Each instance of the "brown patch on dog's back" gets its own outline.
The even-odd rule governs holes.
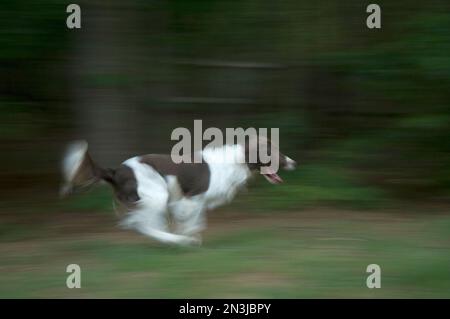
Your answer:
[[[176,176],[182,191],[185,196],[194,196],[206,192],[209,186],[210,178],[210,172],[208,164],[203,162],[201,163],[180,163],[178,164],[174,163],[169,155],[149,154],[151,155],[145,155],[140,158],[140,162],[148,165],[152,167],[164,177],[170,175]]]

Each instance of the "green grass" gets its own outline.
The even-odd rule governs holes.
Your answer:
[[[0,298],[46,297],[67,298],[89,297],[184,298],[243,297],[266,298],[355,297],[359,298],[426,297],[450,297],[450,216],[425,217],[400,217],[394,214],[378,213],[334,212],[305,213],[275,214],[271,217],[234,220],[230,217],[229,223],[213,223],[201,248],[178,248],[161,246],[136,234],[113,229],[108,233],[85,233],[55,236],[46,239],[14,241],[1,244]],[[82,289],[65,288],[66,266],[72,263],[80,264],[82,271]],[[382,270],[382,289],[369,289],[365,286],[367,264],[378,263]]]

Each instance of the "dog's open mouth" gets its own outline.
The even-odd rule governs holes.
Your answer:
[[[279,175],[275,173],[268,173],[266,174],[262,174],[270,183],[275,184],[279,184],[283,182],[283,181]]]

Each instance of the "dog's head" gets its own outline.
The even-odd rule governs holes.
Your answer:
[[[246,162],[249,168],[254,171],[259,170],[262,175],[272,184],[278,184],[284,182],[277,173],[280,168],[286,170],[294,170],[298,164],[295,161],[280,152],[277,143],[274,143],[269,139],[263,136],[256,136],[249,139],[245,146],[245,152]]]

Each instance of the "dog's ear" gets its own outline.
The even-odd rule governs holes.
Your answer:
[[[270,140],[264,136],[256,135],[251,135],[245,142],[245,160],[248,165],[251,169],[257,169],[261,165],[260,156],[260,152],[266,152],[263,154],[267,154],[267,149],[270,149]]]
[[[256,135],[251,135],[245,142],[245,149],[244,147],[245,153],[245,161],[251,170],[252,169],[257,169],[258,165],[258,136]]]

